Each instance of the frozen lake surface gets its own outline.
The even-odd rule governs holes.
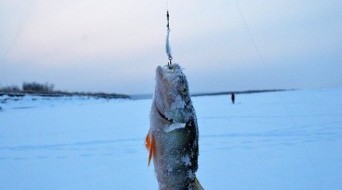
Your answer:
[[[197,114],[200,133],[199,141],[200,147],[198,178],[204,188],[218,190],[223,189],[256,190],[274,189],[279,190],[324,190],[342,190],[342,88],[333,89],[317,89],[255,94],[237,95],[235,105],[231,105],[229,96],[209,96],[192,98]],[[62,190],[157,189],[157,184],[152,166],[147,168],[147,152],[144,146],[144,139],[149,127],[149,113],[152,100],[88,100],[61,98],[46,100],[42,98],[25,97],[24,100],[1,103],[0,120],[0,189],[13,190],[35,190],[39,189]]]

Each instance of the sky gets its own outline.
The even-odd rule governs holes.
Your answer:
[[[289,0],[213,0],[209,1],[199,0],[143,0],[127,0],[123,1],[105,0],[0,0],[0,86],[16,85],[20,86],[24,82],[37,82],[54,84],[57,90],[107,92],[130,94],[138,94],[153,93],[154,89],[155,68],[159,65],[166,65],[168,60],[165,52],[166,30],[166,10],[170,10],[170,40],[174,63],[179,63],[187,76],[191,93],[258,89],[342,87],[342,0],[305,0],[301,1]]]

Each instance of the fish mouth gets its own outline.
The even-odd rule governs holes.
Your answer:
[[[173,119],[171,119],[167,118],[164,114],[163,115],[157,107],[156,109],[160,117],[167,121],[171,123],[173,123]]]

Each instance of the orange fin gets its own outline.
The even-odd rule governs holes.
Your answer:
[[[148,133],[146,136],[145,143],[145,145],[149,152],[148,161],[148,167],[150,164],[151,159],[152,161],[152,156],[156,155],[155,154],[155,140],[152,134]]]

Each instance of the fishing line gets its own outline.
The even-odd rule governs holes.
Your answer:
[[[0,59],[6,60],[9,53],[10,53],[17,42],[18,40],[18,38],[25,28],[28,20],[29,20],[32,14],[33,6],[34,6],[34,2],[32,0],[29,5],[28,10],[25,16],[25,17],[18,28],[14,35],[14,39],[9,43],[8,48],[5,49]]]
[[[243,14],[239,2],[238,4],[238,0],[235,0],[236,5],[241,19],[249,37],[255,49],[259,59],[265,70],[268,69],[265,64],[265,62],[260,52],[256,42],[253,36],[246,20]],[[290,122],[290,123],[293,127],[294,128],[298,129],[301,127],[295,122],[294,117],[293,115],[292,115],[288,106],[281,94],[279,94],[279,97],[282,103],[281,106],[283,106],[288,118],[289,118]],[[312,158],[311,154],[306,145],[304,141],[300,138],[299,140],[303,148],[308,159],[310,165],[315,174],[317,175],[318,171],[312,159]],[[323,186],[320,178],[316,176],[319,182],[319,184],[321,188],[321,190]],[[275,72],[270,71],[272,72],[268,72],[267,71],[268,75]],[[281,80],[280,83],[283,83]],[[272,78],[274,77],[269,77]]]
[[[165,0],[166,10],[169,10],[169,5],[168,0]]]
[[[324,189],[322,183],[321,179],[318,176],[317,178],[318,170],[312,158],[312,154],[311,153],[308,149],[305,142],[300,138],[299,137],[300,144],[301,142],[302,147],[304,150],[309,162],[309,164],[314,172],[319,183],[320,189]],[[290,109],[289,109],[287,104],[285,103],[284,99],[280,93],[279,96],[281,100],[282,104],[285,109],[288,119],[289,117],[290,122],[294,128],[298,129],[304,126],[299,126],[296,121],[295,123],[294,117],[291,113]]]
[[[238,0],[235,0],[236,5],[241,19],[245,27],[249,37],[250,37],[250,39],[255,49],[259,59],[263,66],[265,66],[265,64],[258,47],[255,41],[254,37],[253,37],[248,25],[242,13],[240,6],[238,2]]]

